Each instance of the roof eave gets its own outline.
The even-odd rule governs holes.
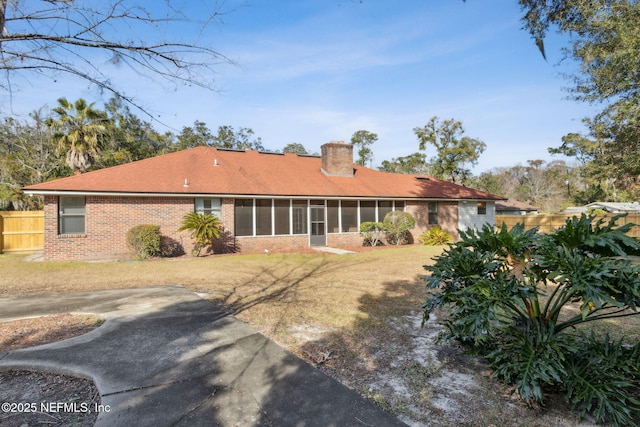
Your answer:
[[[405,200],[428,201],[448,201],[452,200],[463,201],[494,201],[499,200],[489,197],[465,198],[427,197],[412,197],[399,195],[395,196],[355,196],[333,195],[286,195],[264,194],[258,195],[254,194],[226,193],[184,193],[162,192],[134,192],[112,191],[69,190],[49,190],[23,189],[24,193],[31,196],[38,195],[47,196],[45,195],[56,196],[73,195],[96,196],[119,197],[211,197],[238,198],[260,198],[283,199],[308,199],[363,200]]]

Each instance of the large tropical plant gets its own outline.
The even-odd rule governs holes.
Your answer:
[[[515,390],[527,401],[543,402],[544,388],[554,387],[563,391],[575,410],[582,414],[589,412],[599,420],[608,420],[615,425],[637,425],[640,419],[640,343],[629,347],[622,342],[612,343],[607,337],[599,345],[593,336],[581,336],[579,327],[594,322],[640,314],[640,267],[626,259],[626,252],[640,248],[639,242],[626,234],[633,225],[616,226],[617,216],[606,222],[591,215],[569,218],[562,228],[551,234],[540,234],[537,229],[526,231],[521,223],[509,230],[504,224],[498,231],[487,225],[480,230],[461,231],[461,241],[450,246],[436,261],[434,265],[424,267],[432,273],[427,279],[430,294],[423,305],[425,322],[436,308],[451,306],[450,314],[444,322],[446,332],[443,337],[457,340],[469,351],[482,356],[489,362],[496,377],[515,386]],[[599,367],[588,375],[584,370],[584,362]]]
[[[92,167],[96,157],[100,152],[108,131],[107,123],[108,119],[105,113],[94,108],[94,103],[89,104],[81,98],[72,103],[65,98],[59,98],[57,107],[52,110],[58,117],[48,119],[46,123],[54,130],[53,139],[56,143],[58,154],[66,153],[66,163],[73,171],[75,175],[84,172]]]
[[[202,249],[211,244],[214,238],[220,238],[222,231],[222,223],[217,217],[211,214],[204,214],[196,212],[190,212],[183,217],[182,224],[178,231],[182,231],[189,230],[194,240],[194,246],[192,252],[194,256],[199,256]]]

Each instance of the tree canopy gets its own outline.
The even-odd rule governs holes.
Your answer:
[[[59,98],[57,107],[52,110],[57,117],[51,117],[45,123],[54,130],[53,139],[57,144],[58,153],[66,152],[66,164],[77,174],[84,172],[92,167],[104,144],[105,139],[108,132],[106,124],[108,120],[106,114],[102,111],[95,109],[93,103],[89,104],[83,99],[79,99],[72,103],[65,98]]]
[[[374,133],[364,130],[358,130],[352,135],[351,139],[351,143],[358,149],[357,154],[357,158],[356,162],[358,165],[365,166],[373,160],[373,152],[370,146],[374,144],[378,139],[378,135]]]
[[[302,155],[305,155],[309,154],[307,150],[302,144],[298,143],[291,143],[286,145],[283,149],[283,153],[290,153]]]
[[[590,186],[596,196],[619,199],[636,198],[640,195],[640,149],[640,2],[632,0],[519,0],[524,12],[523,20],[526,28],[544,52],[543,41],[546,34],[552,28],[571,36],[570,45],[565,49],[566,57],[578,63],[578,70],[569,77],[574,85],[568,89],[575,100],[599,105],[602,109],[596,116],[585,119],[591,134],[587,137],[581,136],[583,146],[575,152],[566,140],[559,148],[551,148],[557,153],[580,156],[590,151],[589,165],[584,167],[588,176],[595,178],[596,174],[601,182]],[[592,140],[597,151],[583,150],[585,140]],[[615,185],[602,185],[606,181]],[[567,136],[578,142],[575,136]]]
[[[463,136],[465,131],[462,126],[462,122],[452,119],[442,121],[434,115],[425,126],[412,129],[419,140],[419,150],[426,150],[429,145],[433,145],[436,150],[436,155],[430,159],[431,172],[437,177],[445,179],[455,183],[464,183],[470,175],[470,170],[467,166],[476,164],[480,155],[486,149],[486,144],[480,140]]]
[[[412,154],[382,161],[381,165],[378,169],[385,172],[411,174],[425,174],[429,173],[429,167],[426,163],[426,155],[423,153],[417,152]]]

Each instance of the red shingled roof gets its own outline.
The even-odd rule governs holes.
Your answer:
[[[230,151],[207,147],[197,147],[190,149],[100,170],[29,186],[24,189],[27,193],[44,194],[63,192],[96,193],[131,193],[185,195],[201,194],[216,195],[339,197],[467,199],[500,200],[500,197],[429,177],[387,173],[360,166],[354,164],[354,177],[327,176],[321,169],[321,159],[317,157],[300,156],[293,154],[275,154],[252,151]],[[186,179],[188,187],[184,186]]]

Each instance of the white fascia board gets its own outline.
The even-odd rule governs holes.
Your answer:
[[[312,199],[341,200],[393,200],[416,201],[468,201],[473,202],[489,200],[491,199],[457,199],[435,198],[410,198],[399,196],[395,197],[391,196],[380,197],[374,196],[339,196],[317,195],[299,195],[295,196],[285,195],[262,195],[240,194],[200,193],[155,193],[133,192],[111,192],[89,191],[53,190],[22,190],[26,195],[55,195],[53,196],[68,195],[100,196],[121,197],[165,197],[188,198],[202,198],[206,197],[213,198],[244,198],[267,199],[299,199],[303,200]]]

